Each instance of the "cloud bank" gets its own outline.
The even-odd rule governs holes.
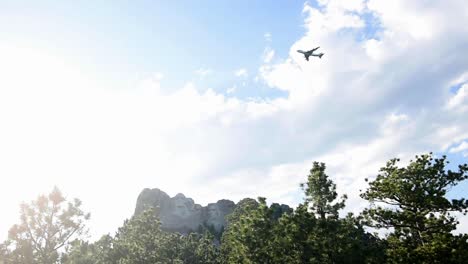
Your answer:
[[[69,197],[79,197],[92,213],[91,229],[97,235],[114,231],[132,212],[139,191],[146,187],[157,187],[173,194],[183,192],[202,204],[224,198],[236,200],[246,197],[266,196],[270,201],[296,204],[301,201],[299,183],[304,181],[313,160],[327,162],[329,175],[337,182],[339,193],[347,193],[349,197],[347,210],[358,211],[366,204],[357,196],[366,186],[363,178],[374,176],[390,157],[407,159],[426,151],[456,152],[465,151],[468,134],[468,105],[467,94],[468,72],[468,28],[460,26],[468,24],[468,8],[464,2],[454,0],[441,3],[422,1],[320,1],[316,7],[306,3],[303,10],[305,34],[291,46],[286,59],[272,61],[273,55],[265,54],[264,64],[259,66],[258,77],[269,87],[287,92],[287,97],[241,99],[189,83],[173,92],[163,91],[163,74],[157,74],[125,89],[106,88],[83,77],[79,71],[59,59],[20,48],[0,47],[0,71],[7,77],[0,79],[0,158],[0,176],[7,178],[8,184],[0,187],[0,206],[10,213],[4,223],[8,226],[17,220],[17,201],[32,199],[39,190],[48,190],[57,184]],[[318,46],[326,54],[321,60],[313,58],[308,62],[295,50]],[[200,77],[208,75],[211,71],[199,69]],[[239,71],[235,75],[248,78],[247,72]],[[43,61],[48,61],[48,67],[41,66]]]

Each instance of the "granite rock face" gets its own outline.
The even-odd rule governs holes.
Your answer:
[[[194,202],[193,199],[185,197],[181,192],[172,198],[164,192],[159,189],[151,189],[145,188],[138,197],[135,211],[135,215],[139,214],[149,207],[157,208],[158,213],[164,230],[183,233],[197,232],[201,226],[211,227],[220,232],[226,224],[226,216],[232,213],[236,207],[235,202],[228,200],[220,200],[215,203],[210,203],[204,207]],[[291,212],[292,210],[288,205],[271,204],[275,212],[275,217],[279,217],[283,213]]]
[[[207,227],[212,226],[216,231],[220,231],[225,224],[225,216],[231,213],[235,207],[235,203],[228,200],[220,200],[215,203],[211,203],[204,207],[198,204],[194,203],[193,199],[185,197],[181,192],[172,198],[164,192],[156,188],[154,189],[144,189],[138,197],[135,211],[135,215],[139,214],[147,208],[151,207],[158,208],[159,214],[163,229],[176,232],[185,233],[198,230],[201,225]]]

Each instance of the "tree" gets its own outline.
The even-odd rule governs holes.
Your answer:
[[[382,259],[378,257],[382,250],[382,244],[377,237],[369,233],[364,230],[360,221],[350,214],[345,218],[339,218],[339,211],[345,207],[346,195],[343,195],[339,200],[336,190],[336,185],[325,172],[326,166],[324,163],[314,162],[307,179],[306,183],[301,184],[305,194],[305,202],[299,206],[293,216],[288,219],[288,224],[294,227],[290,230],[293,230],[291,240],[296,244],[295,248],[299,248],[300,258],[302,263],[381,263]]]
[[[238,202],[233,212],[226,216],[226,227],[222,235],[221,240],[221,256],[223,263],[242,263],[241,259],[245,259],[245,250],[243,245],[243,241],[238,231],[241,230],[247,230],[245,229],[239,229],[239,226],[243,224],[241,219],[248,217],[254,211],[258,209],[259,203],[255,199],[249,198],[245,198]]]
[[[97,242],[91,243],[78,239],[70,243],[70,247],[67,248],[67,252],[64,253],[61,258],[61,263],[66,264],[111,264],[116,263],[115,253],[113,249],[113,238],[109,235],[103,235]]]
[[[111,252],[107,254],[108,259],[98,263],[119,263],[123,264],[128,263],[136,264],[157,263],[182,263],[199,264],[203,263],[210,264],[214,264],[219,263],[219,250],[215,247],[213,236],[207,233],[204,235],[196,234],[182,235],[178,233],[172,233],[166,232],[161,229],[161,223],[158,216],[158,211],[153,208],[149,208],[140,214],[133,217],[125,222],[111,242],[112,246]]]
[[[306,201],[312,211],[318,215],[321,220],[325,220],[328,216],[334,219],[337,219],[339,215],[338,213],[340,209],[343,209],[345,205],[346,195],[342,195],[341,201],[334,201],[337,199],[338,195],[336,191],[336,186],[325,172],[326,167],[324,163],[314,162],[306,183],[301,184],[306,196]]]
[[[228,225],[222,237],[221,250],[223,259],[223,263],[285,263],[283,256],[279,256],[282,260],[278,260],[278,251],[275,245],[276,236],[279,235],[278,225],[278,221],[274,216],[275,208],[267,207],[265,198],[259,197],[258,202],[252,199],[245,199],[241,201],[233,212],[228,218]]]
[[[339,210],[343,208],[346,196],[338,200],[336,190],[336,186],[325,173],[325,164],[314,162],[306,183],[301,185],[306,195],[304,203],[300,204],[294,211],[281,214],[277,213],[280,207],[277,203],[268,207],[264,198],[259,198],[258,202],[249,198],[242,201],[228,218],[228,224],[222,239],[221,247],[223,263],[289,263],[293,264],[308,263],[378,263],[384,262],[383,253],[383,243],[376,236],[365,231],[360,220],[350,214],[345,218],[339,218]]]
[[[315,230],[317,226],[316,221],[317,223],[314,213],[310,212],[308,207],[305,203],[297,205],[299,206],[290,214],[283,215],[278,222],[278,231],[275,242],[276,246],[275,246],[277,254],[283,256],[284,263],[318,263],[318,261],[314,261],[315,257],[318,253],[318,249],[312,241],[314,241],[316,236]]]
[[[61,259],[61,263],[66,264],[93,264],[98,263],[95,259],[96,254],[94,244],[81,240],[77,239],[70,243],[70,247],[66,253],[62,255]]]
[[[178,253],[179,258],[183,263],[192,264],[215,264],[220,263],[220,259],[219,250],[214,243],[215,237],[210,233],[206,231],[203,235],[194,233],[184,236],[179,236],[179,240],[175,242],[179,244],[177,247],[180,249]]]
[[[80,209],[81,201],[76,199],[68,203],[56,186],[49,195],[41,195],[37,199],[28,204],[24,202],[21,206],[20,215],[21,223],[13,226],[9,231],[9,242],[13,248],[10,257],[14,260],[13,263],[41,263],[48,264],[57,262],[59,258],[59,250],[68,244],[74,238],[80,237],[86,233],[85,222],[90,217],[90,213],[85,213]]]
[[[0,243],[0,264],[19,263],[19,261],[16,261],[16,262],[12,259],[13,257],[10,249],[9,249],[11,241],[5,241],[4,243]]]
[[[324,163],[314,162],[307,179],[306,183],[300,184],[304,191],[305,197],[304,207],[309,209],[318,219],[314,217],[310,218],[309,222],[306,222],[310,231],[307,238],[305,247],[310,253],[315,252],[307,261],[315,263],[336,263],[338,258],[337,254],[338,250],[337,232],[339,228],[339,210],[344,208],[346,198],[345,194],[340,201],[336,201],[338,196],[336,190],[336,186],[325,172],[326,167]],[[297,215],[305,217],[307,214]],[[304,222],[303,219],[298,222]]]
[[[167,263],[171,263],[172,259],[168,259],[167,252],[163,252],[164,244],[169,242],[164,236],[159,219],[157,216],[155,209],[150,208],[139,215],[135,216],[131,219],[125,221],[123,227],[120,227],[114,239],[114,247],[116,259],[116,263]]]
[[[458,223],[452,212],[467,212],[468,202],[464,198],[448,200],[446,196],[449,189],[468,178],[468,164],[458,165],[458,171],[445,170],[447,163],[445,155],[440,158],[433,158],[432,153],[426,155],[416,156],[416,159],[411,161],[407,167],[398,167],[399,159],[392,159],[381,169],[375,180],[369,183],[369,188],[360,196],[371,202],[371,207],[362,212],[369,220],[368,225],[378,228],[392,228],[393,232],[388,237],[389,246],[387,253],[392,263],[457,263],[452,257],[459,257],[460,252],[454,255],[456,248],[467,248],[467,236],[453,236],[451,233]]]

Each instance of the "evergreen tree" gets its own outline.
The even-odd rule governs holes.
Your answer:
[[[73,241],[67,249],[67,252],[64,253],[61,258],[61,263],[66,264],[112,264],[117,262],[113,248],[113,238],[109,235],[103,235],[97,242],[91,243],[82,240],[78,240]]]
[[[284,263],[284,261],[280,261],[275,258],[276,249],[274,243],[277,232],[278,221],[273,217],[274,209],[270,208],[266,205],[266,199],[259,197],[258,202],[252,199],[246,199],[235,209],[233,213],[229,218],[229,224],[222,237],[221,250],[224,263]]]
[[[311,211],[313,212],[322,220],[329,218],[337,219],[339,216],[339,211],[345,207],[346,195],[343,195],[339,201],[336,201],[338,196],[335,185],[325,172],[326,167],[324,163],[314,162],[306,183],[301,184],[306,197],[306,202],[310,207]]]
[[[207,233],[203,235],[195,234],[182,235],[178,233],[174,233],[166,232],[161,229],[161,224],[156,210],[151,208],[125,222],[123,226],[118,231],[115,237],[112,241],[112,250],[107,254],[109,263],[119,263],[123,264],[130,263],[135,264],[142,263],[167,263],[214,264],[219,263],[219,252],[214,243],[214,237]]]
[[[369,225],[378,228],[392,228],[393,231],[388,238],[388,248],[387,253],[391,263],[459,263],[460,256],[468,257],[467,252],[467,235],[455,236],[451,234],[458,222],[453,213],[458,212],[467,212],[468,202],[463,198],[449,200],[446,195],[448,190],[462,181],[468,178],[468,164],[458,165],[458,171],[445,170],[447,162],[445,156],[434,159],[431,154],[418,156],[405,167],[397,167],[398,159],[391,159],[380,171],[375,180],[369,183],[369,188],[361,196],[371,202],[371,207],[362,212],[369,218]]]
[[[306,183],[301,184],[305,194],[305,202],[299,206],[294,215],[288,221],[301,228],[295,228],[296,232],[305,231],[305,234],[300,233],[296,233],[292,239],[293,243],[297,244],[296,248],[300,248],[301,258],[302,263],[381,263],[382,247],[382,243],[376,236],[369,233],[364,230],[360,221],[350,214],[344,219],[339,217],[339,213],[345,206],[346,194],[339,199],[336,190],[336,185],[325,172],[326,167],[324,163],[314,162]]]
[[[91,216],[80,209],[81,201],[77,199],[67,203],[61,192],[56,187],[49,195],[42,195],[30,203],[22,203],[20,214],[21,223],[13,226],[9,231],[9,243],[13,249],[9,254],[9,259],[14,263],[34,263],[47,264],[56,263],[59,259],[59,250],[67,246],[73,238],[79,237],[86,233],[84,222]]]

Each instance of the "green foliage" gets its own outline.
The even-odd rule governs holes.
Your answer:
[[[457,172],[445,169],[447,162],[445,156],[434,159],[431,154],[419,156],[406,167],[397,167],[398,159],[392,159],[380,171],[375,180],[369,183],[369,189],[360,196],[371,202],[371,206],[362,213],[369,220],[368,225],[379,228],[393,228],[393,232],[388,236],[388,247],[387,254],[391,263],[459,263],[452,259],[455,248],[467,248],[466,237],[455,237],[449,232],[454,231],[458,222],[452,212],[467,212],[468,203],[464,198],[450,200],[446,198],[447,190],[468,178],[468,164],[459,165]]]
[[[118,231],[115,237],[109,241],[110,246],[101,246],[101,248],[108,249],[103,255],[106,260],[98,263],[116,263],[125,264],[130,263],[135,264],[142,263],[191,263],[195,264],[202,263],[219,263],[219,252],[213,243],[214,237],[208,233],[203,235],[195,234],[191,234],[186,236],[175,233],[169,233],[161,230],[161,225],[155,209],[149,209],[129,220],[125,221],[124,225]]]
[[[219,229],[221,230],[217,230],[214,226],[215,225],[208,225],[206,222],[204,223],[198,227],[197,233],[199,234],[203,234],[213,236],[214,239],[219,242],[221,239],[222,235],[224,232],[224,226]]]
[[[104,235],[97,241],[93,243],[86,242],[78,239],[72,242],[68,248],[66,253],[62,255],[61,263],[68,264],[110,264],[115,263],[115,259],[113,251],[113,238],[109,235]]]
[[[247,260],[248,256],[246,256],[246,249],[243,245],[244,240],[244,235],[239,233],[239,231],[249,231],[245,228],[240,229],[241,226],[246,226],[249,221],[252,214],[259,208],[259,204],[256,200],[249,198],[245,198],[239,202],[234,210],[231,214],[226,217],[227,227],[226,227],[221,239],[221,254],[223,263],[252,263]]]
[[[337,202],[336,186],[325,173],[325,164],[314,162],[307,183],[302,185],[306,195],[305,202],[299,206],[294,212],[283,214],[278,218],[278,205],[267,206],[264,198],[259,198],[258,202],[251,200],[244,200],[229,218],[229,224],[222,238],[221,250],[224,263],[380,263],[384,262],[383,247],[384,243],[374,235],[365,232],[360,221],[351,215],[343,219],[339,219],[339,210],[344,207],[345,196]]]
[[[162,263],[171,259],[173,252],[162,252],[162,248],[171,241],[164,236],[160,227],[160,221],[153,210],[147,210],[140,215],[132,218],[131,220],[126,220],[123,227],[119,228],[114,240],[114,249],[119,263]]]
[[[86,233],[84,222],[89,219],[89,214],[84,213],[80,208],[81,202],[77,199],[67,203],[66,200],[58,189],[54,188],[48,196],[42,195],[35,200],[28,204],[26,203],[22,204],[20,214],[21,223],[13,226],[9,231],[9,245],[13,248],[9,254],[10,263],[41,263],[48,264],[57,262],[59,258],[59,250],[69,244],[70,240],[74,237],[79,237]]]
[[[91,244],[87,242],[80,240],[76,240],[71,243],[70,244],[70,252],[62,257],[61,262],[67,264],[89,264],[96,263],[94,259],[94,258],[97,254],[95,251],[94,244]]]
[[[326,167],[324,163],[314,162],[306,184],[301,184],[306,196],[306,202],[310,205],[310,209],[315,213],[323,220],[328,217],[337,219],[339,210],[343,209],[345,205],[346,195],[342,196],[341,201],[335,201],[338,195],[336,191],[336,186],[331,179],[329,179],[325,172]]]
[[[270,264],[283,263],[299,264],[304,263],[336,264],[359,263],[465,263],[468,258],[468,234],[452,235],[458,223],[453,213],[467,212],[468,203],[464,198],[448,200],[446,196],[449,189],[468,178],[468,164],[460,165],[457,172],[445,171],[446,158],[434,159],[429,155],[418,156],[405,167],[397,167],[397,159],[390,160],[361,196],[372,203],[359,217],[349,214],[345,217],[340,216],[340,212],[345,206],[346,194],[339,199],[335,184],[325,172],[325,163],[314,162],[306,183],[301,184],[306,199],[294,211],[278,204],[267,205],[265,198],[241,200],[226,220],[227,224],[225,230],[217,230],[212,226],[206,225],[200,226],[199,233],[184,235],[162,231],[157,209],[151,208],[125,221],[114,236],[106,235],[94,243],[72,238],[79,238],[84,232],[84,221],[90,217],[81,211],[79,199],[68,204],[57,189],[47,196],[40,196],[35,202],[21,205],[21,224],[12,227],[7,241],[0,245],[0,264],[21,263],[108,264],[185,263],[196,264],[243,263],[247,264],[262,263]],[[377,228],[392,228],[392,232],[384,240],[364,229],[365,225]]]
[[[179,254],[182,263],[189,263],[200,264],[204,263],[211,264],[220,263],[219,249],[215,246],[214,242],[214,238],[211,234],[206,232],[205,234],[201,235],[193,233],[187,236],[182,236],[180,242],[182,244],[180,253]]]
[[[317,249],[313,247],[311,237],[313,236],[316,225],[316,218],[314,214],[309,211],[307,205],[300,204],[292,214],[284,215],[278,220],[278,232],[276,238],[277,247],[276,249],[279,255],[284,257],[282,259],[289,261],[286,263],[313,263],[314,256],[318,254]]]
[[[238,203],[233,212],[226,217],[227,227],[228,227],[228,229],[232,222],[233,223],[240,221],[240,218],[255,210],[259,207],[259,203],[254,199],[250,198],[245,198],[238,202]]]
[[[339,218],[339,211],[345,207],[346,194],[339,199],[336,190],[336,186],[325,172],[326,167],[324,163],[314,162],[306,183],[301,185],[305,193],[305,202],[298,207],[292,216],[284,218],[282,222],[291,230],[284,236],[291,235],[290,240],[294,245],[292,250],[295,250],[299,256],[301,263],[382,263],[382,254],[383,243],[374,235],[368,233],[364,230],[360,221],[350,214],[345,218]]]
[[[8,241],[8,240],[3,243],[0,243],[0,264],[17,263],[19,263],[19,261],[15,261],[14,257],[10,249],[10,247],[11,241]]]
[[[280,262],[275,241],[278,226],[277,221],[273,216],[275,209],[267,207],[265,198],[258,198],[258,203],[252,199],[246,200],[238,206],[229,219],[229,224],[222,237],[221,250],[224,263],[284,263],[282,259]]]

